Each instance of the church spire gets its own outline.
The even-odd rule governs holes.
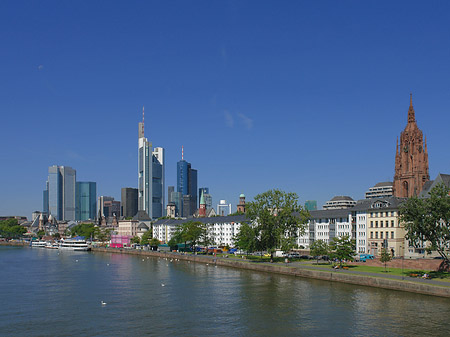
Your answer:
[[[410,93],[410,104],[408,112],[408,123],[414,123],[415,121],[415,114],[412,102],[412,93]]]

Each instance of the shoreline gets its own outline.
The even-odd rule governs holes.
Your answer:
[[[181,253],[161,252],[119,248],[91,247],[91,252],[98,253],[125,254],[177,259],[181,260],[241,269],[299,277],[364,286],[415,293],[434,296],[450,298],[450,281],[448,285],[439,285],[423,282],[415,282],[407,280],[379,277],[380,276],[354,274],[339,270],[331,270],[329,271],[276,263],[271,264],[267,263],[251,262],[247,260],[242,261],[232,258],[217,257],[198,255],[182,255]],[[1,246],[29,246],[26,243],[14,242],[0,242]]]
[[[338,271],[315,270],[311,268],[303,268],[290,265],[251,262],[247,260],[243,261],[220,257],[217,258],[200,255],[183,255],[178,253],[147,251],[141,250],[94,247],[90,250],[93,252],[112,253],[149,256],[167,258],[176,258],[180,260],[202,263],[241,269],[251,270],[260,272],[273,273],[320,280],[358,285],[394,290],[403,291],[427,295],[450,298],[450,282],[448,286],[441,286],[428,283],[423,283],[372,276],[359,275]]]

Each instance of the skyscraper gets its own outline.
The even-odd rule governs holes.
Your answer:
[[[408,118],[406,128],[401,132],[400,139],[400,146],[397,139],[395,166],[395,172],[393,186],[393,194],[397,197],[409,197],[416,196],[421,192],[424,185],[430,178],[429,174],[427,144],[423,139],[423,133],[418,127],[415,118],[415,113],[412,102],[412,93],[410,96],[410,104],[408,112]]]
[[[96,217],[96,211],[97,207],[96,203],[97,199],[96,194],[96,182],[76,182],[76,220],[80,220],[82,221],[90,219],[94,220]]]
[[[49,167],[48,171],[49,175],[46,184],[46,189],[43,194],[43,211],[48,213],[48,215],[52,215],[58,220],[75,220],[76,216],[75,212],[76,210],[76,171],[70,167],[53,165]]]
[[[134,188],[122,188],[121,191],[121,215],[126,218],[134,217],[138,211],[138,189]]]
[[[209,193],[209,188],[207,187],[200,187],[199,190],[198,196],[201,197],[203,191],[203,196],[207,211],[208,210],[212,208],[212,197]],[[200,206],[200,203],[199,204]]]
[[[182,158],[177,164],[177,192],[181,193],[183,197],[183,203],[182,216],[186,217],[194,214],[197,209],[197,170],[191,168],[191,164],[184,160],[184,148],[182,148]]]
[[[164,206],[164,169],[165,165],[164,152],[164,148],[158,147],[152,150],[152,143],[145,138],[144,129],[144,108],[143,110],[143,119],[138,128],[138,144],[139,148],[138,157],[138,201],[139,199],[138,209],[147,212],[150,218],[158,218],[163,216]]]

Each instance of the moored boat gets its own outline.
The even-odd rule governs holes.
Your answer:
[[[64,239],[66,240],[62,240],[59,246],[59,249],[71,250],[76,251],[88,251],[91,249],[86,240],[78,239]]]
[[[47,242],[45,241],[32,241],[31,243],[31,247],[40,248],[45,248],[47,244]]]

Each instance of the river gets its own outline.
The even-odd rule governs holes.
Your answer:
[[[183,261],[105,253],[71,252],[38,248],[0,246],[0,335],[11,336],[226,336],[416,336],[424,335],[447,336],[450,329],[450,299],[409,293],[256,272]]]

